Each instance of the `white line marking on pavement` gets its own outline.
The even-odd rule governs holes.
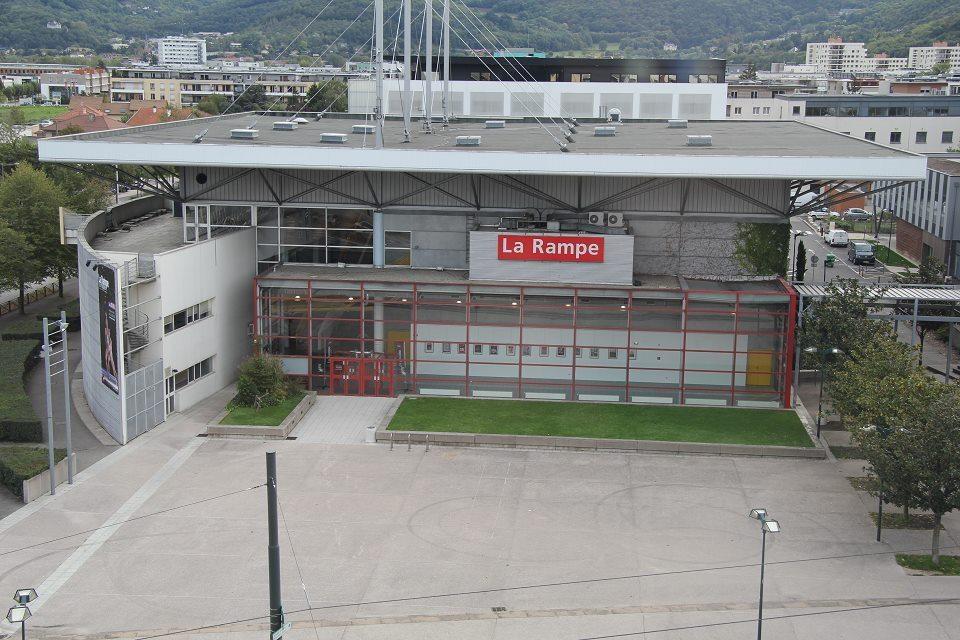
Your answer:
[[[117,530],[121,524],[127,520],[149,500],[156,492],[185,462],[203,443],[202,439],[193,438],[175,454],[120,507],[112,515],[102,526],[95,531],[57,568],[37,587],[38,600],[31,604],[31,609],[34,613],[54,595]]]

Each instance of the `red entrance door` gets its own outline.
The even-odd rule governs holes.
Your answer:
[[[335,395],[377,396],[395,396],[395,360],[379,357],[343,357],[333,356],[331,360],[331,393]]]

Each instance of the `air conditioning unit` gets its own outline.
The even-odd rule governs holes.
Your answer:
[[[604,226],[604,218],[603,214],[599,213],[588,213],[588,224],[596,226]]]
[[[620,213],[607,213],[605,216],[605,222],[606,226],[613,227],[624,227],[624,222],[623,215]]]

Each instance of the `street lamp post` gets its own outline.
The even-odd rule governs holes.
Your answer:
[[[776,533],[780,531],[780,526],[778,522],[770,517],[766,509],[756,508],[751,510],[749,516],[757,520],[761,523],[762,540],[761,553],[761,567],[758,608],[757,631],[757,640],[762,640],[763,607],[763,600],[765,565],[765,542],[767,533]]]
[[[817,415],[816,434],[818,442],[821,434],[822,420],[822,414],[823,394],[826,366],[829,356],[839,355],[842,351],[835,347],[823,349],[822,350],[816,347],[809,347],[803,350],[807,353],[823,355],[823,359],[820,365],[819,388],[818,411]]]
[[[19,604],[10,608],[6,617],[7,622],[14,624],[20,623],[21,629],[21,640],[26,640],[25,625],[26,620],[32,616],[31,612],[27,604],[37,598],[36,590],[32,588],[25,588],[16,590],[13,600]]]

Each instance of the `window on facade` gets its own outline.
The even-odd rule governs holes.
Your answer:
[[[571,73],[570,78],[570,82],[591,82],[591,73]]]
[[[599,357],[599,348],[591,348],[589,351],[589,357],[592,359],[598,359]]]
[[[480,344],[475,344],[473,347],[473,351],[474,355],[482,355],[483,353],[483,346]]]
[[[545,346],[541,346],[539,349],[539,355],[542,357],[548,357],[549,355],[549,347]]]
[[[890,144],[900,144],[901,142],[902,136],[901,132],[891,132],[889,136],[889,140]]]
[[[174,374],[174,389],[178,390],[205,376],[210,375],[213,371],[212,367],[213,355],[185,369]]]
[[[442,353],[446,354],[450,354],[451,352],[451,343],[445,342],[443,343],[442,344]]]
[[[815,117],[836,116],[836,108],[832,106],[806,106],[805,115],[809,117]]]
[[[326,263],[373,264],[373,245],[372,214],[371,210],[353,209],[330,209],[319,207],[258,207],[257,213],[258,233],[258,258],[262,267],[271,263],[282,262],[322,264]],[[410,232],[385,232],[385,259],[387,264],[410,265]]]
[[[203,319],[210,316],[212,305],[212,299],[210,299],[164,317],[164,333],[166,334]]]
[[[674,74],[650,74],[649,79],[650,83],[677,83],[677,76]]]
[[[876,132],[870,131],[864,133],[864,139],[868,141],[875,142],[876,140]]]
[[[753,115],[759,115],[760,113],[760,107],[753,107],[752,111]]]
[[[611,76],[611,82],[630,83],[638,83],[638,78],[637,74],[631,73],[612,73]]]
[[[730,91],[728,97],[733,98],[737,98],[738,96],[738,92],[736,91]]]
[[[734,110],[734,114],[737,115],[741,115],[742,113],[742,108],[740,107],[735,107]]]
[[[951,144],[953,141],[953,131],[943,131],[941,135],[941,144]]]
[[[769,107],[763,107],[762,109],[762,113],[765,115],[769,115],[771,112],[771,108]]]
[[[759,95],[758,91],[751,91],[750,94],[750,98],[752,99],[756,99],[760,96]]]
[[[927,131],[917,131],[915,135],[915,144],[926,144],[927,140]]]
[[[795,115],[800,115],[801,113],[801,107],[799,106],[793,106],[792,109],[792,114]]]
[[[688,83],[714,83],[718,82],[718,76],[713,74],[692,74],[688,76]]]
[[[482,72],[470,72],[470,79],[476,81],[491,81],[492,79],[491,73],[487,71]]]

